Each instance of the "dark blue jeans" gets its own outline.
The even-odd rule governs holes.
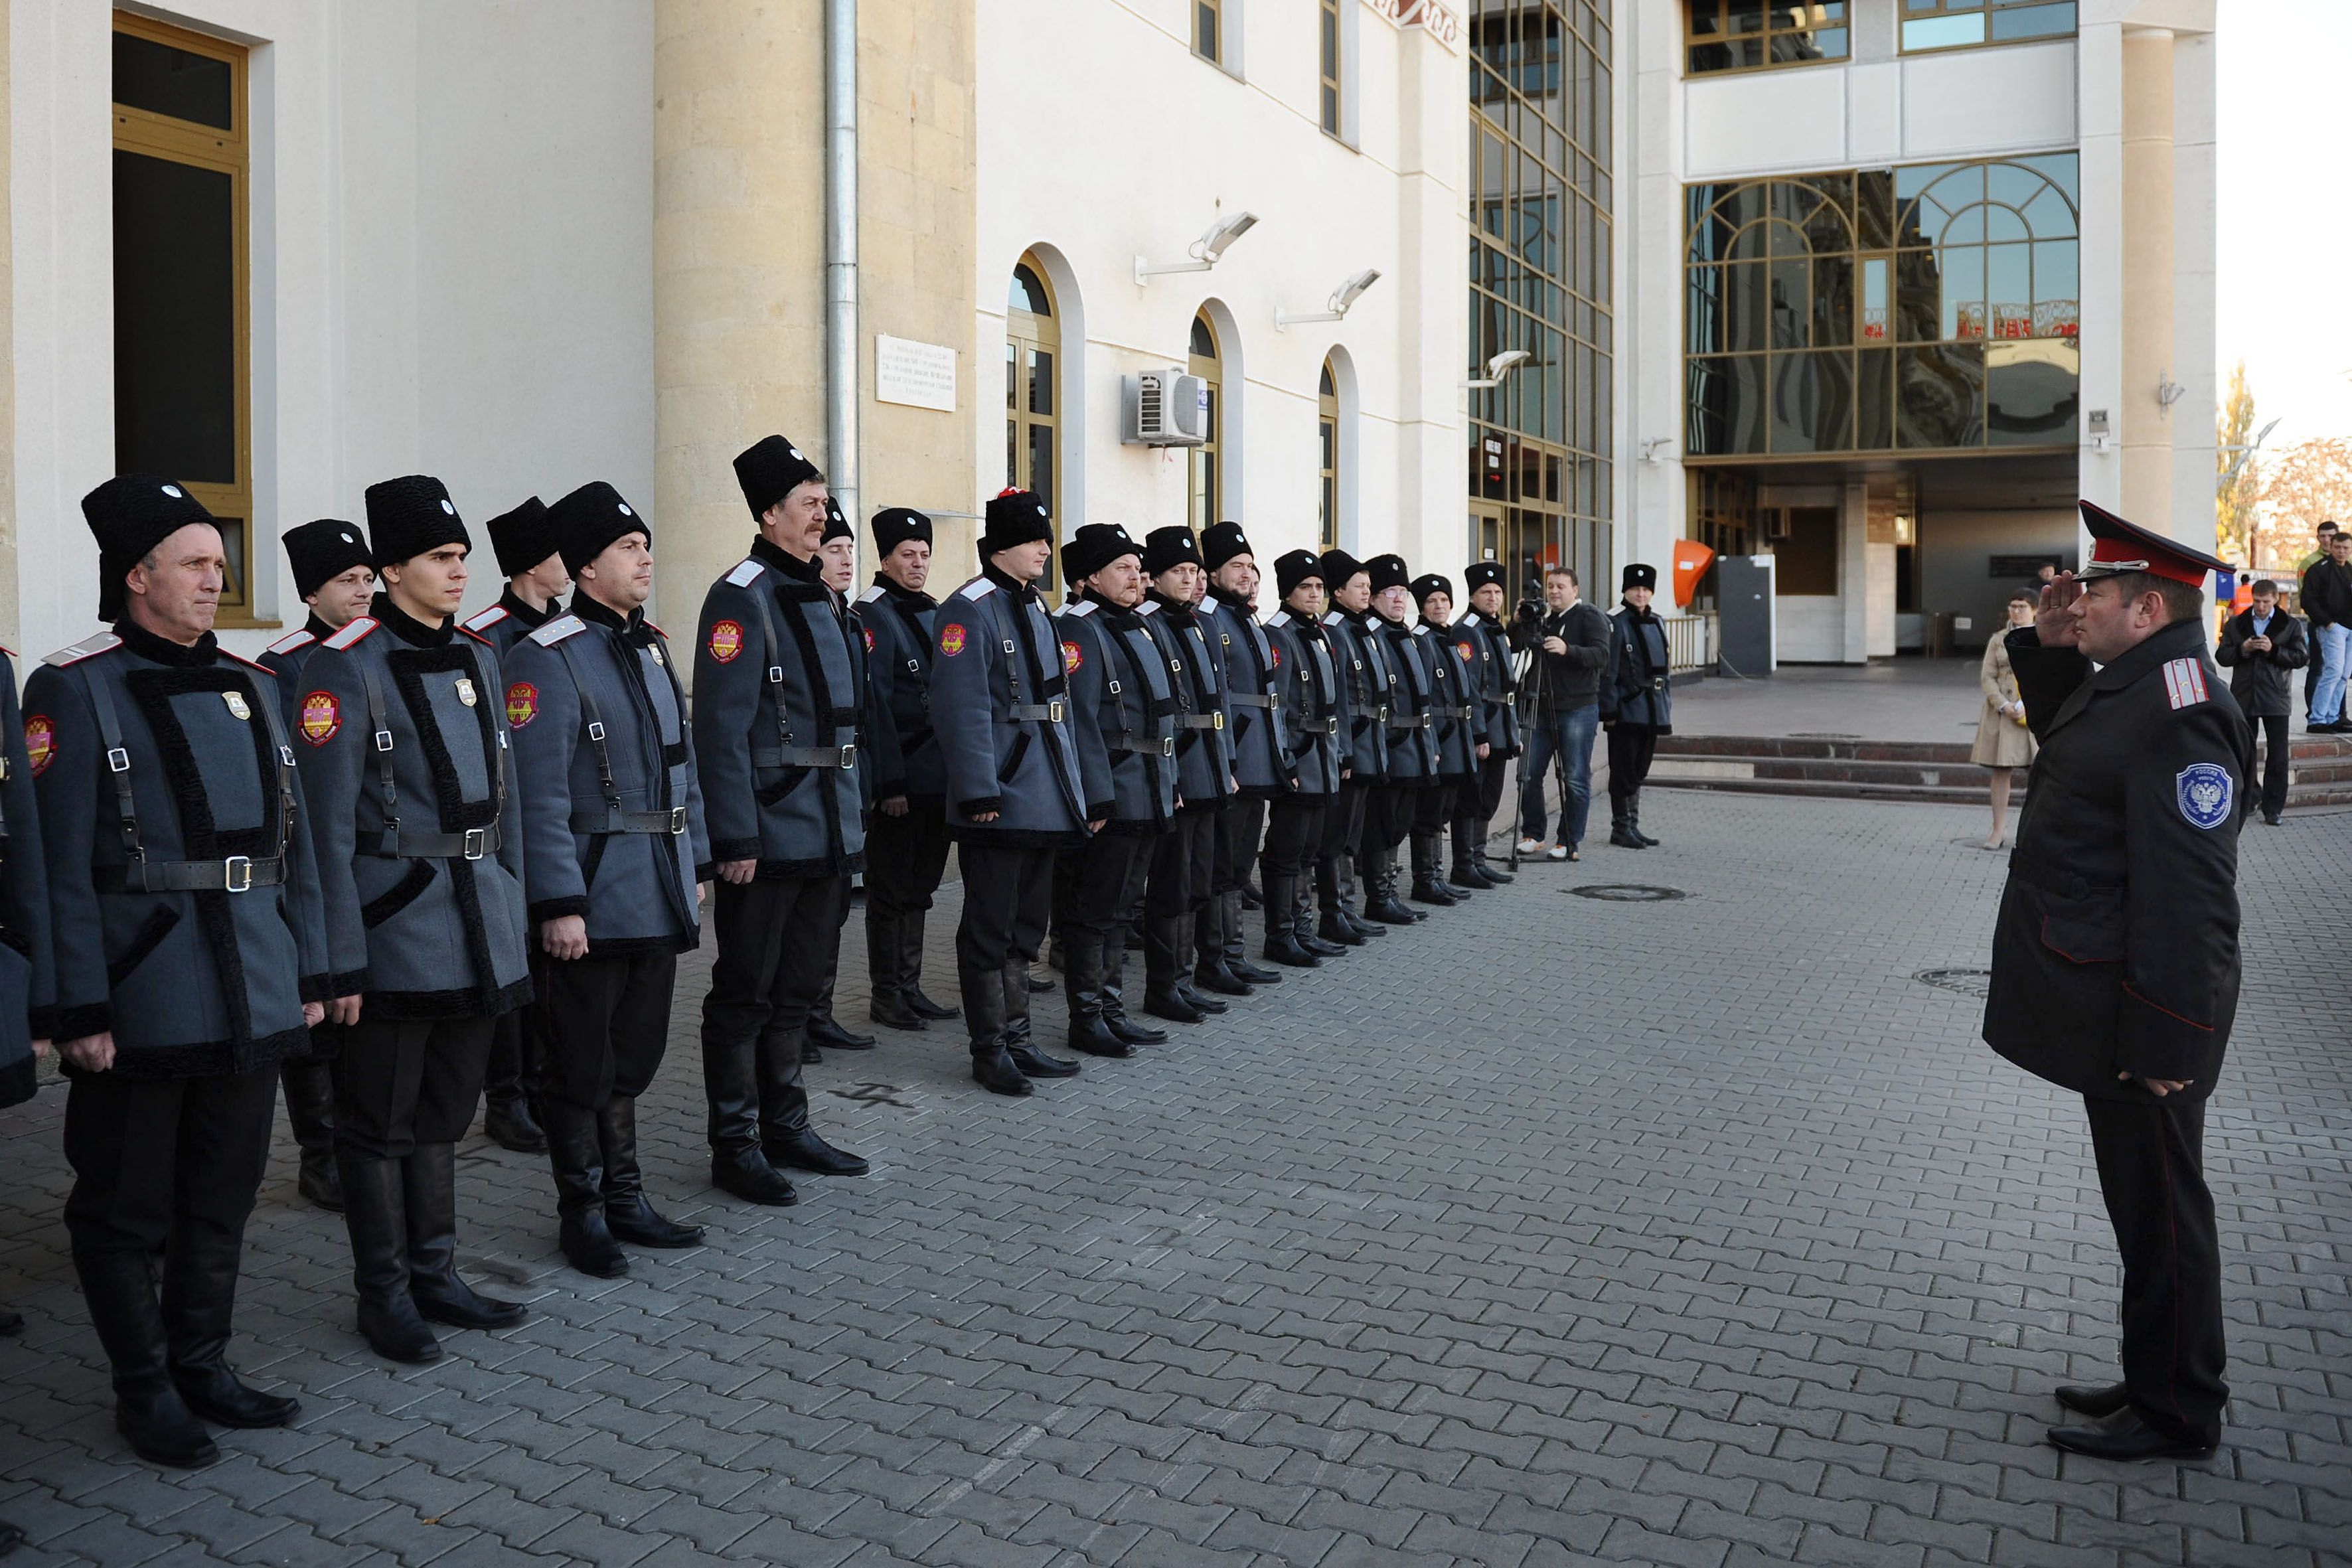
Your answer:
[[[1580,845],[1588,827],[1591,795],[1591,756],[1598,722],[1597,701],[1566,712],[1540,715],[1527,726],[1525,752],[1519,761],[1522,837],[1542,841],[1548,825],[1543,781],[1557,761],[1562,773],[1563,844]]]

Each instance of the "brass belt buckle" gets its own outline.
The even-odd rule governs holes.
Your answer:
[[[1212,715],[1212,729],[1221,731],[1225,728],[1224,714],[1221,708]]]

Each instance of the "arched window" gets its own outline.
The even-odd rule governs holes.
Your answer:
[[[1007,383],[1007,486],[1033,489],[1053,512],[1057,561],[1061,521],[1058,493],[1060,381],[1060,331],[1052,295],[1036,258],[1025,255],[1013,270],[1008,300],[1005,357]]]
[[[1318,387],[1319,473],[1318,525],[1319,548],[1326,552],[1339,547],[1340,535],[1340,413],[1337,386],[1330,362],[1327,359],[1322,365]]]
[[[1221,356],[1215,331],[1205,310],[1196,315],[1191,329],[1188,373],[1203,380],[1208,389],[1207,443],[1190,449],[1188,493],[1188,523],[1197,531],[1224,516],[1223,490],[1223,394]]]

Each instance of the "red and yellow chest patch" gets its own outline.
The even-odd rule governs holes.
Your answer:
[[[1061,643],[1061,650],[1065,665],[1066,673],[1076,672],[1084,663],[1082,646],[1073,640]]]
[[[740,654],[743,645],[743,629],[740,624],[731,620],[721,620],[713,624],[709,633],[708,647],[713,658],[721,663],[730,662]]]
[[[1458,657],[1464,662],[1470,662],[1474,657],[1474,652],[1468,645],[1457,643],[1454,647]]]
[[[540,695],[535,686],[530,682],[518,681],[509,685],[506,696],[506,717],[509,728],[517,730],[527,726],[538,715]]]
[[[1269,644],[1269,648],[1271,660],[1270,668],[1280,669],[1283,660],[1282,650],[1279,645]]]
[[[874,632],[869,628],[862,628],[864,643],[867,651],[870,655],[876,648],[876,637]]]
[[[24,735],[31,771],[34,776],[40,776],[55,759],[57,748],[54,722],[47,716],[42,714],[26,715],[24,723]]]
[[[968,635],[965,627],[961,624],[951,623],[941,630],[940,637],[940,644],[942,653],[950,657],[958,655],[966,647]]]
[[[305,741],[315,747],[323,746],[339,732],[341,722],[339,700],[331,692],[315,689],[302,699],[298,720],[298,729]]]

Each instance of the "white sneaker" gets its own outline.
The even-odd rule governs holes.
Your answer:
[[[1517,848],[1518,854],[1524,858],[1531,858],[1543,852],[1545,847],[1542,842],[1531,837],[1524,837],[1517,842]]]
[[[1544,850],[1544,857],[1548,861],[1563,862],[1569,858],[1570,850],[1565,844],[1554,844]]]

